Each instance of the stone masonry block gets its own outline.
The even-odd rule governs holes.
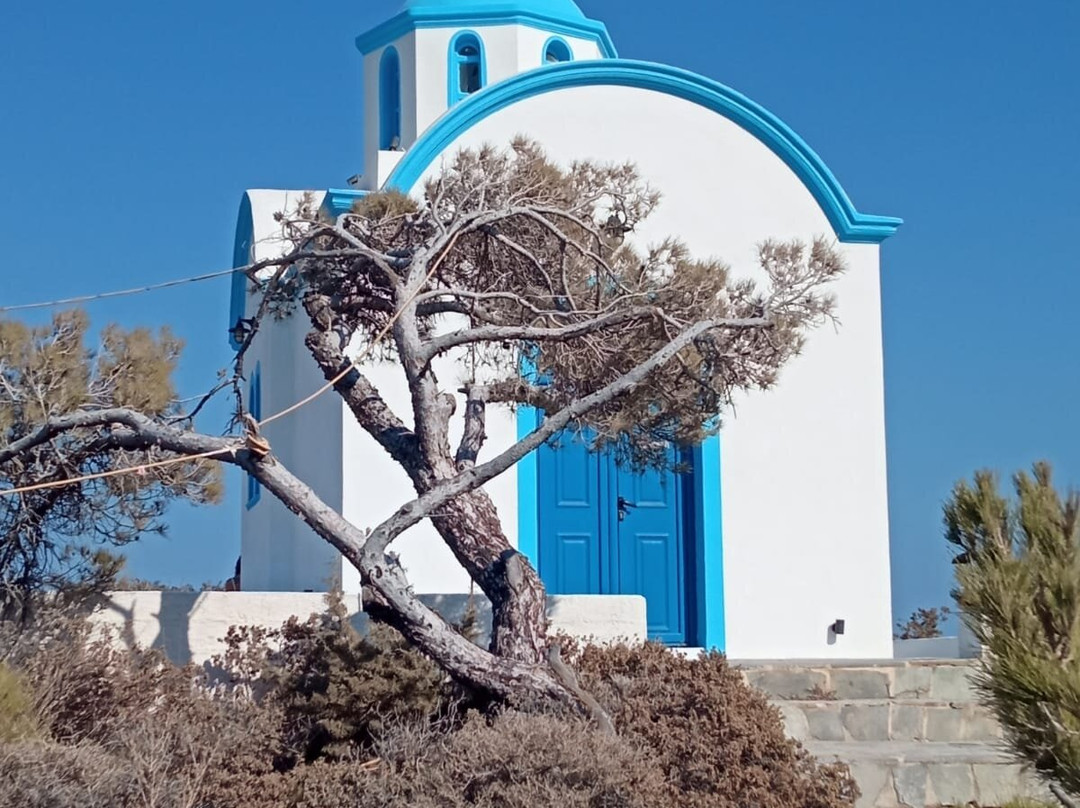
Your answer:
[[[926,727],[925,732],[926,740],[934,742],[954,742],[966,740],[963,710],[948,706],[934,706],[926,708]]]
[[[846,737],[839,710],[832,707],[807,706],[803,708],[807,720],[811,739],[824,741],[845,741]]]
[[[852,699],[883,699],[889,696],[889,678],[886,672],[878,670],[838,669],[833,671],[829,687],[834,692],[837,699],[845,700]]]
[[[989,742],[1000,740],[1003,736],[1002,727],[986,708],[976,705],[970,705],[964,712],[965,728],[965,740]]]
[[[843,725],[853,740],[860,741],[884,741],[889,740],[889,705],[848,704],[842,708],[841,715]]]
[[[763,669],[746,671],[747,680],[753,686],[762,690],[769,696],[782,699],[799,698],[804,698],[816,687],[821,688],[825,686],[826,678],[823,672],[804,669],[774,670]]]
[[[1022,788],[1021,793],[1029,798],[1037,800],[1050,805],[1056,805],[1060,803],[1050,790],[1047,784],[1039,775],[1029,768],[1024,767],[1021,773]]]
[[[938,666],[933,668],[932,678],[929,697],[935,700],[961,702],[970,702],[976,700],[975,692],[971,681],[972,669],[968,666],[961,666]]]
[[[930,691],[932,675],[932,669],[926,665],[895,668],[890,695],[894,698],[926,698]]]
[[[851,764],[849,768],[860,789],[861,795],[855,804],[855,808],[896,808],[897,804],[895,790],[892,783],[890,770],[888,765],[877,761],[858,761]]]
[[[917,763],[896,765],[893,770],[893,776],[898,803],[905,808],[927,808],[927,768],[925,764]]]
[[[1042,782],[1025,768],[1019,764],[1006,764],[977,764],[973,766],[973,773],[977,788],[979,804],[987,806],[1002,806],[1012,800],[1023,797],[1041,800],[1054,805],[1056,801]]]
[[[780,703],[776,705],[780,710],[784,723],[786,735],[791,738],[798,741],[804,741],[811,737],[808,721],[805,713],[799,706],[788,703]]]
[[[965,806],[978,798],[971,765],[963,763],[928,764],[928,771],[930,783],[933,794],[933,804],[947,806]]]
[[[924,731],[924,719],[925,713],[923,707],[916,705],[892,704],[891,709],[890,740],[902,741],[923,740],[925,736]]]

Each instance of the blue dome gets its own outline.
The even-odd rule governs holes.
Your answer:
[[[573,0],[405,0],[400,7],[398,13],[409,11],[431,11],[448,12],[457,14],[479,12],[485,13],[498,12],[518,13],[525,12],[551,18],[583,20],[587,18]]]
[[[467,27],[513,23],[529,25],[555,34],[578,37],[597,42],[604,57],[613,59],[618,55],[604,23],[588,19],[574,0],[399,0],[394,16],[357,37],[356,46],[363,53],[370,53],[412,30],[435,27]]]

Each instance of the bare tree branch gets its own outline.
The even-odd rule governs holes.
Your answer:
[[[422,496],[402,506],[389,518],[373,529],[365,553],[382,555],[394,538],[455,497],[478,488],[501,474],[566,427],[573,420],[633,389],[644,382],[651,374],[700,336],[718,328],[765,328],[771,324],[768,318],[749,319],[705,321],[692,325],[642,363],[615,381],[557,412],[547,416],[542,424],[527,436],[491,460],[467,470],[450,479],[443,480]]]
[[[158,448],[184,456],[216,451],[215,460],[240,466],[356,566],[363,580],[389,608],[396,626],[411,641],[435,658],[456,660],[446,670],[456,678],[504,697],[513,695],[506,682],[520,682],[520,692],[529,691],[557,699],[565,699],[565,690],[543,666],[498,659],[457,633],[444,619],[416,598],[399,565],[391,559],[365,552],[368,537],[329,506],[307,485],[271,456],[259,461],[257,455],[230,439],[181,430],[122,407],[51,418],[31,436],[0,449],[0,464],[63,433],[87,427],[123,427],[95,439],[121,449]]]
[[[612,327],[636,321],[650,319],[671,320],[662,309],[655,307],[636,307],[589,318],[569,325],[548,328],[521,326],[486,326],[459,330],[428,340],[420,350],[420,357],[426,364],[439,355],[464,345],[485,342],[498,342],[510,340],[536,342],[557,342],[571,340],[588,334],[601,332]],[[761,323],[753,323],[751,327],[759,327]]]

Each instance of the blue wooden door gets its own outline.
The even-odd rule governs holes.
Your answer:
[[[644,595],[647,603],[649,637],[673,645],[684,645],[687,641],[687,602],[683,508],[683,477],[672,471],[651,470],[638,474],[617,468],[615,475],[617,527],[618,585],[619,593]]]
[[[687,604],[684,509],[685,476],[669,471],[636,474],[619,468],[610,453],[597,454],[589,451],[584,441],[565,436],[538,451],[539,571],[551,594],[640,594],[646,598],[649,637],[677,646],[687,642]]]
[[[551,594],[603,594],[607,576],[601,570],[608,557],[602,551],[605,514],[603,508],[601,486],[601,455],[589,451],[583,441],[563,435],[557,444],[543,446],[539,451],[539,570],[546,587]]]

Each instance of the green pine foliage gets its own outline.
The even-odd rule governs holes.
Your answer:
[[[1068,792],[1080,795],[1080,545],[1080,494],[1061,495],[1054,489],[1050,464],[1036,463],[1031,474],[1021,472],[1014,477],[1015,499],[1001,495],[996,475],[986,471],[976,474],[973,485],[958,483],[945,507],[946,538],[956,549],[957,588],[954,593],[964,618],[986,649],[977,685],[1004,728],[1015,753]]]
[[[238,682],[246,677],[252,688],[268,690],[268,698],[284,716],[286,745],[298,759],[309,762],[321,759],[346,759],[369,751],[375,738],[397,723],[416,721],[441,713],[451,698],[445,675],[434,663],[408,646],[402,635],[388,626],[372,622],[365,636],[352,626],[340,591],[327,595],[327,610],[302,621],[293,618],[278,630],[231,629],[226,641],[231,650],[219,664],[232,671]]]

